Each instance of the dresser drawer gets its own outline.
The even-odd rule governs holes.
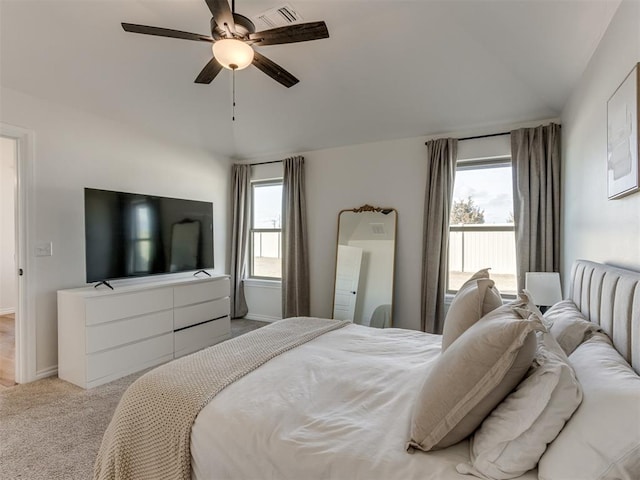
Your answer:
[[[157,288],[144,291],[140,291],[133,293],[113,294],[100,297],[88,298],[86,301],[86,325],[92,325],[165,310],[173,309],[173,288]]]
[[[90,286],[58,291],[58,374],[60,378],[84,388],[92,388],[142,370],[147,369],[224,340],[230,337],[229,302],[230,281],[228,277],[216,275],[210,278],[194,278],[183,276],[163,278],[156,282],[133,282],[116,286],[115,290],[97,290]]]
[[[214,300],[220,298],[226,297],[230,295],[230,283],[228,278],[222,278],[214,281],[203,282],[197,284],[178,286],[174,288],[174,306],[177,307]]]
[[[174,311],[174,329],[177,330],[224,316],[229,314],[229,297],[219,299],[203,303],[177,308]]]
[[[150,337],[173,331],[173,313],[170,309],[160,312],[111,322],[88,326],[86,330],[86,353],[93,353],[144,339]]]
[[[155,359],[165,356],[171,356],[173,352],[173,333],[169,333],[163,335],[120,347],[88,355],[87,360],[87,382],[111,375],[130,370],[132,366],[148,363]]]
[[[177,358],[220,342],[230,337],[230,320],[228,316],[223,318],[182,330],[174,333],[174,356]]]

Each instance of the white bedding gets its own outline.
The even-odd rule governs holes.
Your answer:
[[[337,480],[415,479],[468,480],[474,477],[457,474],[455,465],[468,461],[468,440],[441,451],[407,453],[406,447],[413,404],[429,367],[440,354],[441,336],[400,329],[377,329],[350,324],[276,357],[220,392],[198,415],[191,432],[192,478],[200,480],[232,479],[253,480],[287,479],[296,480],[332,479]],[[529,471],[520,479],[537,479],[536,471]]]

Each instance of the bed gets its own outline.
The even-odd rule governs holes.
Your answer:
[[[534,376],[529,368],[482,415],[481,425],[470,426],[463,440],[451,435],[471,414],[451,422],[457,425],[430,443],[418,437],[417,419],[439,409],[442,398],[425,398],[426,414],[416,407],[417,399],[433,394],[427,387],[438,369],[452,368],[453,361],[442,361],[462,349],[460,345],[479,336],[469,325],[451,342],[442,342],[445,337],[401,329],[378,329],[326,320],[312,319],[314,333],[304,330],[305,341],[284,339],[273,325],[224,343],[228,351],[216,363],[243,362],[257,342],[263,356],[251,366],[242,366],[222,378],[208,362],[211,352],[204,351],[180,361],[175,371],[161,367],[140,378],[129,388],[139,393],[125,394],[108,429],[96,463],[95,478],[145,478],[134,470],[141,465],[150,478],[239,479],[413,479],[470,480],[477,478],[506,478],[556,480],[600,478],[640,479],[640,307],[640,274],[587,261],[577,261],[573,267],[569,297],[542,319],[524,306],[506,308],[519,319],[521,346],[510,354],[507,371],[524,356],[526,341],[535,338],[533,357],[540,354],[540,339],[553,336],[553,329],[560,331],[557,344],[571,349],[561,372],[569,382],[564,393],[557,387],[548,393],[553,400],[568,395],[553,412],[546,403],[532,424],[523,426],[522,402],[545,396],[526,394]],[[206,381],[218,381],[216,390],[199,395],[181,429],[176,429],[172,417],[180,417],[191,397],[185,395],[196,367],[201,369]],[[487,380],[487,397],[498,391],[495,366],[464,397],[467,403],[481,396],[476,386]],[[493,307],[490,313],[479,312],[485,325],[507,307]],[[544,438],[554,427],[553,438],[531,440],[531,433],[537,427]],[[476,282],[489,295],[492,282],[480,277]],[[160,455],[154,445],[161,436],[166,452]],[[446,369],[451,392],[458,384]],[[518,428],[504,420],[511,415],[517,417]],[[276,348],[261,338],[272,335]],[[142,444],[131,448],[130,437]],[[486,295],[481,310],[491,302]],[[519,427],[523,435],[511,438]],[[441,428],[428,428],[427,436]],[[527,413],[536,410],[527,404]]]

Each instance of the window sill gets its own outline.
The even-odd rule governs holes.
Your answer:
[[[270,288],[275,289],[281,289],[281,280],[273,280],[253,278],[248,278],[243,280],[244,285],[248,287]]]
[[[516,299],[518,297],[514,294],[501,294],[501,296],[503,303],[507,303],[512,301]],[[455,295],[455,293],[446,293],[445,296],[445,305],[449,306],[452,302],[453,299]]]

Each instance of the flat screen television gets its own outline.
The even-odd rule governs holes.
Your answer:
[[[213,203],[130,193],[84,188],[86,283],[99,282],[114,279],[201,270],[214,267],[213,246]]]

